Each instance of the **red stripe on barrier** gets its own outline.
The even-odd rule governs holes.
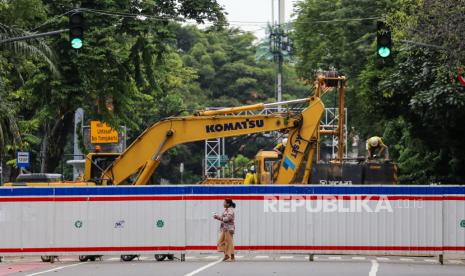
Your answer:
[[[198,251],[207,250],[212,250],[216,251],[217,250],[217,246],[209,246],[193,245],[188,245],[190,246],[186,246],[186,250],[200,250]],[[235,250],[236,249],[239,247],[235,246]]]
[[[260,245],[258,246],[235,246],[235,250],[249,250],[253,251],[262,250],[278,251],[280,250],[285,251],[289,251],[293,250],[302,251],[306,250],[313,251],[321,250],[328,251],[333,251],[337,250],[342,251],[357,251],[355,250],[364,251],[465,251],[465,246],[448,246],[444,247],[438,246],[306,246],[302,245],[292,246],[274,246]],[[216,246],[186,246],[186,250],[216,250]]]
[[[180,200],[184,200],[183,196],[127,196],[115,197],[107,196],[104,196],[100,197],[89,197],[89,201],[128,201],[155,200],[167,201]]]
[[[381,246],[325,246],[317,245],[311,246],[299,245],[277,246],[270,245],[242,246],[235,246],[235,250],[251,250],[290,251],[294,250],[299,251],[319,251],[317,250],[326,251],[465,251],[465,246]],[[113,247],[69,247],[47,248],[0,248],[0,253],[24,253],[47,252],[85,252],[120,251],[128,252],[133,251],[163,251],[208,250],[217,250],[216,246],[192,245],[188,246],[135,246]]]
[[[1,197],[0,202],[71,202],[94,201],[151,201],[158,200],[165,201],[180,200],[184,200],[184,196],[102,196],[94,197],[96,196],[88,197],[84,196],[78,197],[67,197],[58,196],[56,197]]]
[[[226,198],[230,198],[234,200],[264,200],[266,196],[262,195],[212,195],[214,196],[206,195],[189,195],[184,197],[186,201],[187,200],[223,200]]]
[[[0,253],[24,253],[47,252],[80,252],[103,251],[179,251],[183,251],[187,248],[183,246],[125,246],[123,247],[68,247],[46,248],[0,248]]]
[[[331,200],[335,199],[342,200],[378,200],[382,199],[397,200],[427,200],[431,201],[446,200],[465,200],[465,196],[403,196],[405,195],[397,196],[391,196],[369,195],[277,195],[249,196],[225,195],[216,195],[212,196],[204,195],[198,196],[185,196],[184,200],[223,200],[226,198],[230,198],[234,200],[270,200],[274,199],[285,200],[299,200],[303,199],[308,200],[315,200],[322,199]]]
[[[322,199],[331,200],[335,199],[342,200],[378,200],[382,199],[395,200],[435,201],[448,200],[465,201],[465,196],[410,196],[402,195],[398,196],[362,195],[345,195],[341,196],[323,195],[299,196],[301,195],[216,195],[210,196],[208,195],[189,195],[185,196],[94,196],[90,197],[82,196],[68,197],[64,196],[50,197],[0,197],[0,202],[71,202],[94,201],[153,201],[196,200],[223,200],[226,198],[231,198],[235,200],[270,200],[274,199],[287,200],[313,200]]]
[[[445,251],[465,251],[465,247],[449,246],[444,246],[443,249]]]
[[[237,250],[310,250],[315,251],[319,250],[330,251],[334,250],[349,251],[385,251],[442,251],[442,247],[426,247],[396,246],[244,246],[244,249],[237,245]],[[465,247],[462,248],[465,250]]]

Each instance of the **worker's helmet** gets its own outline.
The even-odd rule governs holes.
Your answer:
[[[283,146],[287,146],[288,138],[284,138],[282,141]]]
[[[375,137],[371,137],[369,140],[369,144],[373,147],[377,147],[378,145],[378,139]]]
[[[251,166],[249,169],[250,172],[255,173],[255,166]]]

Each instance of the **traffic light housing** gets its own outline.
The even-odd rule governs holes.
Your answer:
[[[73,12],[69,17],[69,37],[70,43],[72,48],[76,49],[80,49],[83,45],[84,31],[85,24],[84,20],[84,16],[82,12]]]
[[[389,57],[391,55],[392,49],[392,45],[391,32],[389,28],[384,22],[378,20],[377,25],[377,53],[380,57],[385,58]]]

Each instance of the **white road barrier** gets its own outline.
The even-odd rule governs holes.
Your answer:
[[[224,198],[232,198],[236,203],[236,232],[234,237],[237,251],[299,253],[368,254],[435,255],[448,253],[465,254],[465,186],[277,186],[191,186],[173,185],[175,186],[115,187],[26,187],[0,188],[0,255],[60,255],[77,254],[81,255],[100,254],[108,255],[157,253],[216,252],[219,222],[211,218],[213,212],[221,212]]]

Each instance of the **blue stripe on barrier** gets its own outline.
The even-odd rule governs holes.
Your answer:
[[[132,195],[179,195],[188,194],[211,195],[220,194],[224,195],[259,194],[297,194],[301,195],[314,194],[334,194],[343,195],[362,194],[401,195],[465,195],[465,186],[429,186],[425,185],[399,186],[357,186],[353,185],[349,186],[318,186],[314,185],[296,186],[279,185],[269,186],[260,185],[254,186],[220,186],[180,185],[158,186],[145,186],[141,187],[127,186],[87,187],[4,187],[0,188],[0,196],[103,196]]]

